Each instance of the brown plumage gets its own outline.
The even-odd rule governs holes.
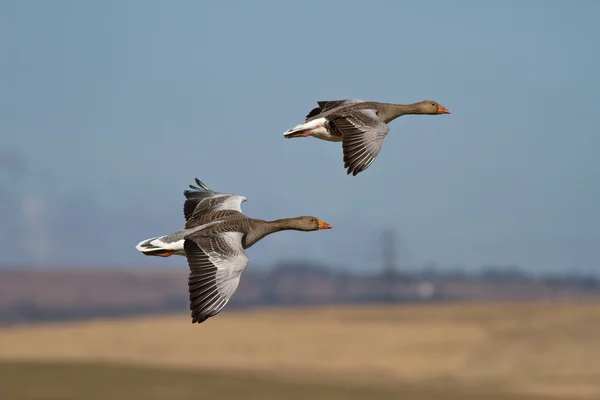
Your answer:
[[[190,274],[188,283],[190,296],[190,309],[193,323],[200,323],[220,312],[230,299],[237,288],[241,275],[249,260],[244,250],[250,247],[269,234],[284,230],[312,231],[323,229],[331,229],[330,225],[314,217],[306,216],[268,221],[250,218],[243,214],[240,206],[247,199],[239,195],[214,192],[196,178],[197,186],[190,185],[191,190],[183,191],[186,198],[184,205],[185,229],[172,234],[146,240],[139,243],[135,248],[147,255],[169,256],[173,254],[186,256],[190,270]]]
[[[451,112],[431,99],[412,104],[398,104],[371,102],[350,99],[352,100],[319,101],[318,106],[308,113],[304,122],[289,130],[284,133],[284,138],[305,137],[311,136],[327,141],[342,142],[344,161],[344,167],[354,176],[368,168],[376,158],[381,148],[383,140],[389,131],[388,123],[403,115],[412,114],[432,115],[449,114]]]

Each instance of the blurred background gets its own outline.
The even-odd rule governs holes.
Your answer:
[[[600,208],[600,165],[597,115],[600,102],[600,3],[589,1],[479,2],[339,1],[169,2],[136,0],[93,2],[0,1],[0,302],[0,391],[3,399],[187,399],[191,398],[310,399],[600,399]],[[182,193],[196,176],[213,189],[248,197],[242,208],[250,216],[267,220],[311,214],[335,226],[333,230],[313,233],[281,232],[248,249],[250,263],[232,300],[221,314],[197,326],[189,322],[186,259],[145,257],[134,249],[139,241],[183,228]],[[432,98],[453,112],[441,117],[407,116],[392,122],[381,153],[369,169],[353,178],[344,172],[341,145],[312,138],[285,140],[282,133],[301,122],[317,101],[349,98],[406,104]]]

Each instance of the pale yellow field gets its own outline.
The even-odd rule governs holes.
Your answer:
[[[403,382],[497,387],[507,391],[548,395],[564,398],[600,398],[600,303],[547,303],[480,304],[456,304],[423,306],[329,307],[272,310],[237,313],[228,310],[200,325],[192,325],[188,315],[88,322],[0,329],[0,360],[99,361],[220,370],[263,371],[293,379],[321,379],[388,384]]]

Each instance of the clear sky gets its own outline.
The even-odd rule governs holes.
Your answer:
[[[2,265],[185,265],[184,258],[154,259],[143,256],[133,248],[140,240],[181,229],[183,191],[196,175],[214,190],[242,194],[249,200],[242,206],[249,216],[268,219],[312,214],[334,225],[334,230],[319,232],[286,232],[269,237],[248,251],[253,267],[267,266],[288,259],[307,259],[342,268],[371,270],[380,264],[378,238],[383,228],[394,228],[398,235],[400,264],[478,267],[485,264],[516,264],[533,271],[600,270],[600,136],[597,117],[600,111],[600,1],[301,1],[204,2],[196,1],[13,1],[0,2],[0,248]],[[281,133],[301,122],[316,101],[347,98],[402,103],[433,99],[452,111],[451,116],[406,116],[392,122],[381,153],[369,169],[355,177],[345,175],[340,144],[313,139],[284,139]]]

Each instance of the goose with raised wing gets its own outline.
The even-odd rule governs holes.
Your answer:
[[[411,104],[397,104],[347,99],[348,100],[318,101],[318,107],[314,108],[306,117],[304,122],[283,133],[285,138],[311,137],[334,142],[342,142],[344,166],[347,170],[347,174],[355,175],[367,169],[375,160],[381,149],[383,141],[389,130],[388,123],[403,115],[431,115],[450,114],[449,110],[432,100],[426,100]]]
[[[240,205],[247,200],[242,195],[214,192],[199,180],[195,179],[197,186],[190,185],[190,190],[184,190],[185,200],[183,210],[186,222],[183,230],[171,234],[144,240],[137,245],[136,249],[149,256],[167,257],[173,255],[186,256],[190,270],[188,284],[189,288],[192,323],[201,323],[219,313],[231,298],[237,288],[241,275],[250,260],[244,251],[268,235],[283,230],[312,231],[332,228],[332,226],[312,216],[305,216],[268,221],[250,218],[243,214]]]

